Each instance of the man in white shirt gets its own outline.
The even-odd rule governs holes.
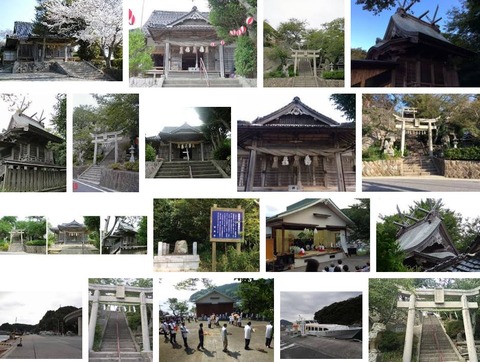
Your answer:
[[[184,346],[188,351],[189,347],[187,341],[188,334],[189,332],[187,328],[186,327],[184,322],[182,322],[180,328],[181,334],[184,342]]]
[[[244,328],[245,347],[245,350],[249,350],[251,349],[249,346],[252,332],[251,323],[252,322],[248,322],[246,326]]]
[[[265,336],[266,340],[265,345],[267,348],[272,348],[270,345],[272,340],[273,334],[273,325],[271,321],[266,327],[266,331]]]
[[[221,336],[223,344],[223,352],[228,352],[228,343],[227,328],[227,324],[225,323],[222,328],[221,332]]]

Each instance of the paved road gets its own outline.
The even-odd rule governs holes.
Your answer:
[[[447,178],[440,176],[422,177],[377,177],[371,178],[363,177],[362,189],[364,192],[377,191],[383,191],[387,192],[398,191],[480,191],[480,180],[464,179],[457,179]]]
[[[77,180],[73,180],[73,192],[114,192],[111,190],[109,190],[101,187],[97,185],[93,185]]]
[[[65,337],[61,336],[50,336],[28,335],[22,337],[22,347],[18,346],[2,358],[13,359],[77,359],[82,359],[82,337],[76,336]]]
[[[287,336],[285,332],[282,332],[280,344],[280,355],[281,359],[362,359],[362,342],[354,340],[342,340],[323,337],[305,336],[307,337],[295,337]]]
[[[220,335],[221,328],[208,329],[207,322],[202,322],[204,325],[204,332],[210,333],[205,338],[204,343],[205,351],[197,351],[198,339],[198,323],[187,323],[186,325],[189,330],[188,340],[189,350],[186,350],[183,346],[183,341],[180,333],[177,333],[177,346],[173,347],[170,343],[165,341],[163,335],[159,336],[160,354],[160,362],[209,362],[213,361],[218,362],[230,361],[241,362],[274,362],[274,349],[269,349],[265,347],[265,327],[268,322],[252,321],[252,327],[256,330],[252,335],[250,346],[251,350],[244,350],[244,329],[239,327],[230,325],[226,328],[229,333],[228,338],[228,352],[223,352],[223,347]],[[223,325],[226,321],[221,321],[219,325]],[[270,345],[274,347],[274,339]],[[245,324],[249,320],[244,320]]]

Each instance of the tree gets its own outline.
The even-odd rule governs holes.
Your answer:
[[[385,10],[388,10],[397,6],[398,4],[397,0],[356,0],[356,4],[359,5],[363,5],[363,10],[371,11],[372,12],[376,15]],[[419,0],[410,0],[409,3],[415,3],[421,1]]]
[[[321,47],[325,54],[325,57],[331,61],[329,62],[335,62],[339,61],[340,57],[344,56],[344,18],[338,18],[322,25],[323,29],[323,41]]]
[[[143,33],[141,29],[136,29],[129,32],[129,67],[130,77],[133,77],[148,70],[153,68],[153,61],[151,56],[153,48],[146,45],[145,35]]]
[[[381,323],[386,324],[397,319],[398,318],[405,315],[405,313],[397,308],[398,294],[399,288],[406,290],[413,290],[412,279],[381,279],[371,278],[369,281],[369,312],[370,318]]]
[[[241,308],[242,312],[249,313],[259,314],[263,316],[268,320],[273,320],[274,314],[274,279],[267,279],[239,278],[240,284],[238,294],[241,300]]]
[[[137,235],[138,241],[140,245],[147,245],[148,237],[147,217],[146,216],[142,216],[144,217],[141,217],[138,229]]]
[[[303,43],[307,34],[306,30],[307,22],[304,20],[300,20],[295,18],[291,18],[286,22],[281,22],[277,30],[280,38],[286,43],[288,47],[293,48],[301,49]]]
[[[189,310],[188,303],[188,301],[181,301],[177,298],[168,298],[166,303],[167,307],[171,310],[173,315],[176,316],[182,316],[187,314]]]
[[[51,30],[63,35],[72,37],[80,41],[84,41],[90,44],[97,43],[102,52],[107,68],[111,68],[111,63],[112,57],[117,47],[121,46],[122,42],[122,31],[123,13],[122,0],[77,0],[70,3],[60,0],[46,0],[44,4],[46,11],[46,24]]]
[[[351,59],[354,60],[362,60],[366,59],[367,53],[367,51],[363,49],[358,47],[359,48],[352,48],[351,51]]]
[[[336,109],[342,111],[345,117],[350,121],[355,121],[356,109],[356,94],[332,94],[329,99],[334,102]]]
[[[354,239],[358,239],[369,242],[370,238],[370,199],[356,199],[360,202],[349,206],[349,208],[342,210],[354,223],[352,237]]]
[[[175,289],[180,290],[185,290],[194,291],[198,289],[198,284],[201,283],[205,289],[211,289],[215,288],[215,285],[211,279],[205,278],[189,278],[180,282],[175,285]]]
[[[215,159],[220,159],[225,160],[231,155],[230,138],[229,140],[231,129],[231,107],[197,107],[196,111],[203,122],[201,128],[207,140],[212,144],[214,152]]]
[[[123,130],[132,140],[136,137],[138,137],[139,109],[139,94],[130,93],[126,94],[115,93],[102,95],[96,94],[93,95],[98,104],[96,111],[98,121],[96,123],[102,131],[116,131]]]
[[[66,164],[67,145],[66,144],[66,129],[67,107],[66,94],[57,94],[56,96],[57,102],[54,107],[54,113],[52,116],[51,122],[53,126],[53,132],[64,140],[60,143],[49,142],[48,147],[49,149],[53,150],[56,160],[59,165],[65,166]]]

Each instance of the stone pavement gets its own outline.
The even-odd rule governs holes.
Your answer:
[[[48,248],[48,253],[51,254],[99,254],[99,250],[94,247],[93,245],[89,244],[82,245],[80,242],[75,244],[56,244],[53,246]]]
[[[252,321],[252,326],[255,331],[252,335],[250,346],[251,350],[244,350],[244,328],[230,325],[227,326],[228,336],[228,352],[223,352],[223,346],[220,334],[221,328],[218,327],[209,329],[206,321],[200,321],[196,323],[186,323],[186,326],[189,331],[188,340],[189,350],[186,350],[183,345],[183,340],[179,331],[176,339],[178,344],[174,347],[170,343],[165,341],[163,335],[159,335],[159,349],[160,362],[182,362],[186,361],[191,362],[205,362],[210,361],[221,362],[225,361],[246,362],[274,362],[274,349],[269,349],[265,347],[265,328],[268,322],[256,321]],[[199,351],[196,348],[199,342],[198,335],[198,326],[201,322],[204,326],[204,332],[209,333],[205,337],[204,343],[205,351]],[[220,321],[221,326],[228,322],[224,321]],[[275,335],[271,345],[273,348],[274,344]],[[250,320],[243,320],[246,323]]]
[[[2,357],[8,359],[82,359],[82,337],[78,336],[51,336],[29,335],[22,336],[22,346],[17,346],[6,352]],[[17,339],[17,344],[19,340]]]

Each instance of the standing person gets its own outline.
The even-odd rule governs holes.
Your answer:
[[[245,350],[249,350],[251,349],[249,346],[251,338],[252,331],[251,324],[251,323],[250,320],[244,328],[245,347]]]
[[[225,323],[222,328],[221,332],[221,336],[223,344],[223,352],[228,352],[228,345],[227,328],[227,324]]]
[[[197,347],[197,350],[204,350],[204,338],[203,323],[200,323],[199,326],[198,337],[199,335],[199,343]]]
[[[176,331],[177,327],[174,321],[170,321],[169,326],[170,338],[170,342],[174,347],[177,343],[176,338]]]
[[[169,341],[169,330],[167,321],[164,320],[162,323],[162,329],[164,336],[164,340],[167,344]]]
[[[265,345],[267,348],[272,348],[270,345],[272,340],[273,334],[273,324],[270,320],[270,322],[266,327],[266,331],[265,336],[266,340]]]
[[[189,332],[187,328],[186,327],[184,322],[182,322],[180,328],[181,334],[184,342],[184,346],[186,349],[190,349],[189,348],[187,341],[187,336]]]

